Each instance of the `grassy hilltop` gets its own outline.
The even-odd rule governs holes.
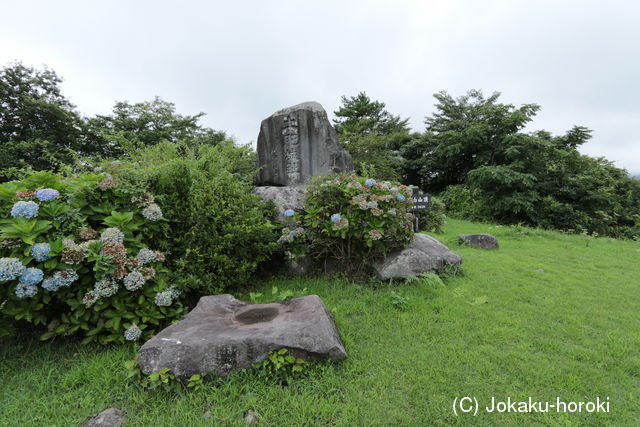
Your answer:
[[[117,406],[126,411],[129,425],[197,425],[244,424],[243,415],[249,408],[260,414],[259,422],[264,425],[377,424],[507,424],[588,425],[593,424],[630,425],[637,422],[640,393],[640,292],[640,243],[636,242],[449,220],[445,234],[435,236],[464,258],[464,274],[445,280],[444,287],[425,283],[393,284],[375,289],[334,279],[277,280],[263,284],[265,291],[273,287],[319,294],[334,314],[350,358],[340,365],[318,365],[306,377],[287,387],[262,382],[249,375],[235,375],[223,384],[210,383],[198,391],[172,395],[161,391],[147,392],[125,384],[124,362],[135,357],[134,347],[104,348],[71,344],[58,340],[47,344],[25,336],[4,342],[0,348],[0,425],[79,425],[106,407]],[[492,397],[555,402],[556,396],[566,401],[586,401],[610,397],[611,414],[480,414],[475,418],[453,415],[453,398],[474,395],[482,405],[488,405]],[[488,231],[499,239],[501,248],[494,252],[456,245],[457,234]],[[406,300],[403,310],[391,302]]]

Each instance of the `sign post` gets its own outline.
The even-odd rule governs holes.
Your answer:
[[[414,188],[412,196],[413,204],[411,211],[415,216],[414,229],[416,232],[419,231],[419,212],[425,212],[428,210],[431,203],[431,194],[420,194],[418,188]]]

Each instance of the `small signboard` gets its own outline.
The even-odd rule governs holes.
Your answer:
[[[419,212],[426,212],[429,208],[431,201],[431,194],[423,194],[419,193],[418,189],[414,188],[412,196],[413,204],[411,211],[415,216],[414,225],[414,229],[416,232],[419,231]]]
[[[431,194],[419,194],[418,189],[414,189],[412,196],[413,204],[411,211],[415,213],[422,211],[427,210],[431,202]]]

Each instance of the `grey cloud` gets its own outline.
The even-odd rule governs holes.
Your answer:
[[[636,53],[640,35],[635,29],[640,13],[640,5],[634,2],[548,1],[414,1],[380,2],[375,1],[275,2],[249,1],[228,2],[194,1],[115,1],[105,2],[29,0],[2,4],[4,19],[0,31],[0,63],[18,59],[35,66],[47,64],[65,78],[64,92],[84,114],[107,113],[116,100],[143,101],[157,95],[174,102],[182,113],[206,112],[205,124],[234,134],[240,142],[255,141],[260,121],[279,108],[310,100],[320,101],[330,113],[338,107],[341,95],[352,95],[363,90],[386,103],[391,112],[410,118],[413,129],[422,130],[424,117],[433,111],[432,93],[444,89],[457,96],[472,88],[503,92],[503,100],[517,104],[537,102],[543,109],[531,127],[562,133],[577,123],[594,129],[594,139],[583,148],[584,153],[605,156],[636,173],[640,172],[640,152],[635,124],[640,116],[640,89],[635,80],[640,68]]]

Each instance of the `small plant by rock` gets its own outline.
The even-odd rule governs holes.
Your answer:
[[[269,380],[273,380],[283,384],[289,384],[294,380],[305,375],[305,369],[310,365],[306,361],[291,354],[288,349],[283,348],[278,350],[269,352],[267,358],[262,362],[254,367],[257,371],[259,375]]]
[[[395,309],[400,310],[405,310],[407,307],[408,302],[408,298],[403,296],[400,294],[394,291],[393,290],[390,294],[390,300],[391,304]]]

